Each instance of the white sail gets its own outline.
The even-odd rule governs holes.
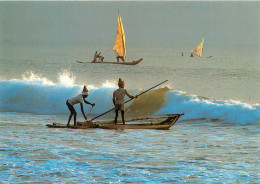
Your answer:
[[[201,42],[191,51],[191,53],[195,54],[200,57],[202,57],[203,47],[204,42],[204,38],[202,38]]]

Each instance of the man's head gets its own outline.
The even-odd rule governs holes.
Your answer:
[[[124,88],[125,86],[125,82],[120,78],[119,77],[118,85],[120,88]]]
[[[83,98],[84,98],[88,97],[89,93],[89,92],[86,86],[84,86],[83,89],[82,94]]]

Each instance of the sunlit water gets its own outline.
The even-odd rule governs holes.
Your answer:
[[[1,165],[0,180],[5,183],[44,182],[59,182],[64,183],[68,182],[83,183],[167,183],[175,182],[182,183],[259,183],[260,179],[259,173],[260,169],[259,162],[260,157],[259,150],[259,125],[242,125],[226,124],[219,122],[201,120],[185,121],[180,120],[169,130],[113,130],[91,129],[82,130],[66,129],[54,129],[46,128],[45,124],[57,119],[66,121],[66,117],[25,114],[17,114],[5,113],[1,115]]]

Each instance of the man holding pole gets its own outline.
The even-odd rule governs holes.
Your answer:
[[[169,80],[166,80],[152,87],[147,90],[146,90],[139,94],[134,97],[138,98],[136,97],[140,96],[145,93],[159,86],[168,81]],[[114,110],[116,108],[113,108],[109,110],[91,119],[91,121],[92,121],[110,112]],[[134,99],[132,97],[131,99],[125,102],[124,104],[129,102]],[[113,100],[114,104],[117,104],[114,102]],[[119,81],[121,80],[122,81],[120,78]],[[124,82],[123,84],[124,87]],[[122,84],[120,84],[121,85],[122,87]],[[120,90],[120,87],[119,88]],[[124,96],[123,97],[124,99]]]
[[[135,96],[130,95],[126,89],[124,89],[125,84],[123,80],[120,77],[118,83],[119,88],[113,92],[113,101],[115,108],[116,115],[115,116],[115,124],[117,124],[118,112],[120,109],[122,118],[123,125],[125,125],[125,108],[124,103],[125,105],[125,100],[124,98],[126,94],[129,98],[135,98],[139,97],[137,95]]]

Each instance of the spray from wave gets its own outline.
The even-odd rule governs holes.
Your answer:
[[[185,113],[184,119],[208,119],[218,121],[222,121],[232,123],[260,123],[260,108],[259,104],[252,105],[231,100],[227,100],[223,101],[207,99],[202,97],[200,98],[194,95],[188,95],[184,93],[179,91],[172,90],[167,93],[166,99],[166,103],[163,108],[162,108],[155,114],[162,114],[175,112],[176,113]]]
[[[242,103],[230,100],[221,101],[203,98],[193,95],[189,95],[181,91],[173,90],[168,87],[164,87],[149,92],[132,101],[126,105],[127,116],[130,117],[168,114],[181,113],[186,113],[182,118],[183,120],[202,119],[216,120],[231,123],[260,123],[260,106],[257,104],[254,105]],[[65,103],[67,99],[77,95],[81,93],[83,85],[78,85],[74,84],[75,78],[69,71],[62,71],[58,77],[58,82],[56,83],[32,72],[25,73],[22,80],[16,80],[0,81],[0,98],[1,102],[0,109],[1,112],[20,112],[40,114],[67,114],[69,111]],[[94,115],[100,114],[112,108],[113,108],[112,97],[113,92],[117,87],[116,81],[106,81],[100,86],[96,86],[92,84],[87,85],[91,95],[86,100],[97,105],[91,110]],[[141,90],[132,89],[128,89],[129,93],[135,95],[141,93]],[[85,111],[87,112],[91,106],[85,105]],[[76,105],[76,110],[79,111],[79,106]]]

